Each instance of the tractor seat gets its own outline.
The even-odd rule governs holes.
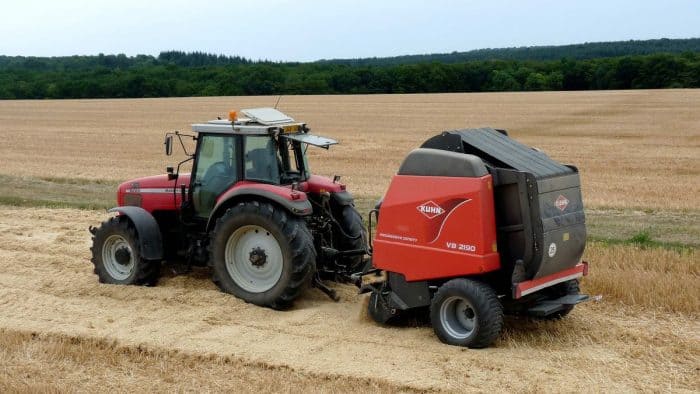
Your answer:
[[[209,209],[215,205],[216,198],[222,193],[235,181],[236,177],[235,170],[222,162],[217,162],[210,166],[205,173],[202,179],[202,186],[199,197],[201,206],[204,209]]]
[[[263,148],[255,149],[247,153],[246,158],[246,178],[259,179],[259,180],[276,181],[279,177],[279,170],[277,167],[277,162],[271,155],[269,149]],[[249,169],[247,162],[251,162],[252,165]]]

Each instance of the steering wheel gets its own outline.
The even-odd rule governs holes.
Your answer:
[[[218,176],[226,176],[228,171],[227,170],[228,167],[224,164],[226,163],[220,161],[220,162],[215,163],[209,167],[202,178],[202,184],[206,184],[214,178]]]

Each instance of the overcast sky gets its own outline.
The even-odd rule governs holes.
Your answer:
[[[207,0],[192,1],[172,0],[45,0],[9,0],[0,5],[0,54],[46,56],[82,54],[157,54],[164,50],[202,51],[260,59],[302,61],[322,59],[450,52],[492,47],[547,45],[635,39],[700,37],[700,0],[619,0],[588,0],[580,1],[558,0],[511,1],[489,0],[457,1],[435,0],[345,1],[277,0],[239,1]]]

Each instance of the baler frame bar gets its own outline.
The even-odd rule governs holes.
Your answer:
[[[513,286],[513,298],[518,299],[530,294],[534,293],[542,289],[564,282],[580,278],[588,274],[588,262],[584,261],[569,269],[550,275],[544,277],[518,283]]]

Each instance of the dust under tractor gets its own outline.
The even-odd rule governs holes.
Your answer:
[[[588,297],[579,293],[578,280],[588,272],[588,264],[581,261],[586,239],[585,222],[578,171],[574,166],[559,164],[542,152],[510,139],[505,131],[486,128],[448,131],[429,139],[405,158],[382,200],[369,214],[369,230],[376,229],[373,237],[365,228],[352,196],[336,175],[333,179],[311,174],[305,154],[309,145],[326,149],[338,142],[310,134],[309,126],[269,107],[230,112],[229,117],[191,126],[194,134],[166,133],[165,152],[170,155],[176,140],[189,157],[165,174],[126,181],[118,186],[116,215],[91,230],[93,236],[92,261],[100,282],[114,284],[155,285],[163,262],[183,262],[187,266],[208,266],[218,288],[247,302],[276,309],[289,309],[307,286],[316,287],[337,301],[338,297],[326,282],[354,282],[362,293],[369,293],[368,313],[376,322],[389,324],[415,312],[428,315],[437,337],[445,343],[476,348],[489,346],[502,330],[504,314],[531,316],[542,319],[560,319]],[[196,140],[195,152],[188,153],[184,139]],[[192,160],[192,173],[180,173],[181,165]]]

